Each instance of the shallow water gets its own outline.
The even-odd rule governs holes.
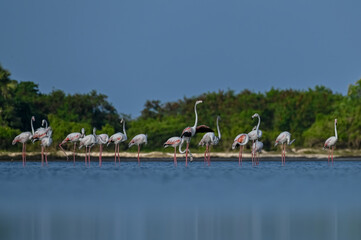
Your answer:
[[[25,169],[20,162],[0,162],[0,239],[241,239],[361,239],[361,195],[359,186],[361,181],[361,161],[336,162],[333,168],[323,161],[299,161],[287,162],[283,168],[280,162],[261,162],[259,166],[253,168],[250,162],[244,162],[242,167],[238,167],[238,162],[229,162],[212,162],[210,168],[202,162],[192,162],[186,169],[182,161],[176,169],[171,162],[142,162],[140,168],[136,162],[124,162],[115,167],[113,162],[104,162],[101,169],[95,161],[90,167],[85,167],[83,162],[78,162],[74,168],[72,162],[50,162],[49,167],[41,168],[39,162],[28,162]]]

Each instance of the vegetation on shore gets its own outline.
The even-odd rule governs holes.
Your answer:
[[[216,116],[221,115],[220,127],[222,134],[222,139],[216,148],[217,152],[229,152],[234,138],[238,133],[248,133],[257,122],[251,118],[253,113],[258,112],[262,120],[260,128],[263,132],[262,140],[265,150],[273,150],[274,140],[281,131],[289,131],[296,140],[293,147],[300,148],[322,148],[324,141],[330,136],[334,135],[333,120],[338,119],[339,140],[337,144],[338,149],[359,149],[361,142],[361,79],[354,84],[349,86],[348,94],[344,96],[323,86],[317,86],[313,89],[301,90],[285,89],[287,90],[271,89],[265,93],[243,90],[238,93],[232,90],[205,93],[199,96],[185,97],[175,102],[169,102],[163,103],[158,100],[147,100],[139,118],[133,119],[128,115],[118,113],[111,103],[107,102],[107,96],[95,91],[85,94],[67,94],[60,90],[54,90],[48,94],[39,92],[38,85],[32,82],[19,82],[10,78],[10,72],[0,65],[0,151],[15,151],[22,148],[18,146],[11,146],[11,140],[22,131],[30,131],[30,118],[34,115],[36,119],[35,128],[40,127],[41,119],[47,119],[54,131],[53,136],[53,152],[68,133],[80,131],[83,126],[87,134],[91,133],[94,126],[98,129],[97,134],[104,133],[110,135],[123,129],[119,122],[123,116],[127,122],[127,131],[128,139],[139,133],[146,133],[148,137],[148,144],[143,149],[147,151],[161,151],[163,144],[169,137],[179,136],[184,128],[194,124],[194,102],[199,99],[204,100],[202,104],[198,105],[199,124],[205,124],[216,129]],[[191,140],[191,147],[202,150],[196,146],[200,139],[200,135]],[[27,149],[31,151],[39,148],[38,144],[29,144]],[[127,149],[127,144],[120,144],[123,150]],[[109,152],[114,149],[109,147]]]

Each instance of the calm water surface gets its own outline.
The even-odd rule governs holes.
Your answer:
[[[287,163],[283,168],[280,162],[261,162],[259,166],[253,168],[249,162],[243,162],[243,167],[239,167],[237,162],[212,162],[210,167],[204,166],[203,162],[193,162],[186,169],[181,161],[176,169],[171,162],[143,162],[139,168],[136,162],[125,162],[115,167],[113,162],[104,162],[100,169],[95,161],[90,167],[85,167],[83,162],[78,162],[75,167],[69,162],[50,162],[48,168],[41,168],[39,162],[29,162],[25,169],[20,162],[0,162],[0,239],[240,239],[361,239],[361,161],[336,162],[333,168],[323,161],[296,161]]]

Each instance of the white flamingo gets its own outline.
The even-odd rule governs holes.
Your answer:
[[[186,154],[186,167],[188,164],[188,159],[189,145],[192,136],[193,137],[196,133],[201,132],[212,132],[214,131],[207,126],[203,125],[201,125],[197,127],[198,120],[197,107],[198,104],[202,103],[202,100],[197,100],[194,106],[195,116],[195,123],[193,127],[186,127],[183,131],[181,135],[181,137],[183,140],[181,143],[180,148],[181,150],[181,146],[185,140],[187,144],[185,152]]]
[[[109,136],[106,134],[99,134],[101,135],[97,135],[97,142],[99,145],[99,165],[101,168],[102,164],[102,159],[103,145],[107,144],[109,139]]]
[[[245,133],[240,133],[242,134],[237,135],[232,145],[232,149],[235,149],[238,145],[240,146],[239,155],[239,164],[241,167],[242,163],[242,155],[244,146],[249,142],[249,135]]]
[[[260,154],[263,148],[263,143],[257,140],[252,144],[252,154],[253,154],[257,164],[258,166],[259,160],[259,152]]]
[[[62,146],[64,144],[68,142],[69,142],[73,143],[74,147],[73,148],[73,163],[75,166],[75,154],[77,141],[78,143],[82,137],[83,138],[85,135],[85,131],[83,127],[81,130],[81,133],[77,132],[72,133],[68,134],[65,138],[59,145],[59,146],[66,156],[67,157],[67,161],[69,160],[68,157],[68,156]]]
[[[248,133],[249,139],[250,140],[252,141],[252,146],[253,146],[255,141],[262,137],[262,132],[259,128],[261,120],[261,119],[258,113],[255,113],[252,117],[252,119],[256,117],[258,118],[258,122],[257,126],[252,129],[252,131]],[[254,162],[254,158],[255,156],[253,150],[252,153],[252,166]],[[256,164],[258,164],[257,161]]]
[[[178,137],[172,137],[170,138],[163,144],[164,148],[170,147],[168,146],[174,147],[174,165],[177,166],[176,152],[176,148],[181,144],[182,138]]]
[[[48,129],[49,131],[48,123],[44,118],[42,121],[42,127],[38,128],[34,133],[32,137],[32,139],[33,143],[38,140],[40,140],[46,136],[47,134]],[[45,128],[44,126],[45,124]]]
[[[116,165],[116,158],[118,153],[118,160],[120,164],[119,148],[119,144],[127,140],[127,136],[125,128],[125,120],[123,119],[121,119],[120,123],[122,124],[123,122],[123,133],[119,132],[114,134],[110,137],[108,141],[107,146],[111,143],[113,142],[115,145],[115,153],[114,157],[115,163]]]
[[[210,146],[212,145],[216,145],[218,144],[220,139],[221,139],[221,134],[220,130],[219,125],[220,116],[218,116],[216,121],[218,136],[216,136],[214,132],[208,132],[205,134],[204,135],[199,143],[199,146],[206,146],[206,149],[204,155],[204,159],[205,163],[207,160],[208,164],[209,167],[210,163]],[[208,160],[207,157],[207,152],[208,154]]]
[[[278,144],[281,144],[282,154],[282,165],[285,165],[286,153],[286,144],[289,145],[291,145],[295,140],[296,139],[291,140],[291,134],[289,132],[285,131],[281,133],[280,133],[278,137],[276,138],[275,145],[274,144],[275,148]]]
[[[40,144],[42,148],[41,152],[42,158],[41,157],[42,167],[44,164],[44,155],[45,157],[46,166],[48,166],[47,155],[48,155],[47,148],[51,146],[52,142],[52,129],[53,128],[49,127],[46,133],[46,136],[41,138],[41,144]]]
[[[35,117],[33,116],[32,115],[31,122],[31,126],[32,132],[23,132],[18,135],[13,139],[12,144],[13,145],[19,142],[22,143],[22,155],[23,167],[25,167],[26,163],[26,143],[32,139],[32,135],[34,134],[33,121],[35,121]]]
[[[79,149],[81,149],[84,145],[85,147],[85,164],[87,167],[87,162],[89,162],[89,167],[90,165],[90,156],[91,148],[97,143],[96,132],[96,128],[93,128],[93,134],[90,134],[85,136],[79,140],[80,144]]]
[[[140,154],[140,145],[143,144],[147,144],[147,135],[143,134],[139,134],[134,137],[133,138],[129,143],[128,147],[130,148],[131,146],[136,145],[138,146],[138,165],[140,165],[139,152]]]
[[[331,156],[332,162],[332,167],[333,165],[333,152],[336,145],[338,139],[337,128],[337,119],[335,119],[334,124],[335,136],[332,136],[327,139],[324,144],[324,149],[328,148],[329,149],[328,158],[328,164]]]

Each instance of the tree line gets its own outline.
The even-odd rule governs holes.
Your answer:
[[[128,139],[140,133],[148,134],[148,144],[144,149],[149,151],[162,149],[162,145],[169,137],[179,136],[184,128],[194,124],[194,102],[200,98],[204,102],[198,106],[199,124],[205,124],[216,130],[216,116],[221,116],[220,126],[222,134],[222,138],[215,151],[230,151],[234,137],[240,133],[248,133],[258,122],[250,117],[256,112],[260,114],[262,120],[260,128],[263,132],[262,140],[265,150],[273,150],[274,141],[280,132],[289,131],[295,139],[294,147],[308,147],[321,148],[325,140],[334,134],[333,127],[334,118],[338,118],[339,141],[336,147],[359,149],[361,142],[361,79],[349,87],[347,95],[336,93],[323,86],[318,86],[304,90],[296,90],[290,89],[282,90],[273,88],[264,93],[245,90],[238,93],[232,90],[205,93],[199,96],[187,97],[174,102],[162,102],[158,100],[147,100],[140,116],[134,119],[125,114],[120,114],[108,100],[106,95],[99,93],[94,90],[86,94],[67,94],[60,90],[54,90],[48,94],[41,93],[36,83],[28,81],[21,82],[11,79],[11,73],[0,65],[0,150],[13,151],[20,147],[11,145],[12,139],[22,131],[30,131],[30,122],[31,116],[35,115],[38,125],[45,118],[53,128],[53,150],[70,132],[78,132],[84,127],[87,134],[91,134],[93,126],[98,129],[97,133],[106,133],[110,135],[122,130],[120,119],[125,117]],[[191,142],[191,147],[195,148],[201,137],[199,134]],[[38,149],[37,144],[29,144],[28,150]],[[122,144],[123,150],[127,149],[127,144]]]

